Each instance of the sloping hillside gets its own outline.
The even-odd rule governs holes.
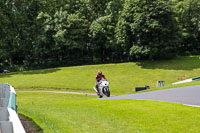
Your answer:
[[[0,74],[0,83],[8,83],[12,85],[18,89],[60,89],[70,91],[89,92],[93,92],[94,81],[98,70],[102,70],[104,75],[105,75],[110,83],[110,89],[113,94],[123,94],[132,93],[135,91],[135,87],[139,87],[147,85],[150,85],[151,89],[155,89],[158,80],[165,80],[165,88],[172,87],[174,86],[168,86],[168,84],[179,81],[180,77],[185,76],[185,78],[190,78],[200,76],[200,61],[198,56],[188,56],[186,57],[178,57],[174,59],[170,60],[152,61],[142,61],[123,63],[92,65],[53,68],[37,70],[33,70],[21,72],[16,72],[5,74]],[[196,81],[191,84],[197,84],[200,82]],[[178,86],[184,86],[184,84]]]

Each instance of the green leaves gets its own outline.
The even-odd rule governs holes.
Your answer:
[[[39,1],[31,0],[15,0],[13,1],[0,1],[0,49],[1,53],[0,60],[4,66],[9,66],[22,65],[26,67],[45,66],[69,65],[86,63],[130,61],[134,59],[142,58],[149,59],[165,58],[164,56],[170,57],[174,55],[173,53],[184,53],[185,51],[198,53],[200,49],[199,45],[200,41],[199,33],[200,29],[200,2],[197,0],[174,0],[170,1],[166,0],[106,0],[102,1],[92,0],[81,0],[77,1],[71,0],[43,0]],[[79,61],[85,59],[88,61]]]
[[[176,36],[176,31],[175,33],[174,29],[176,26],[176,24],[172,15],[173,14],[172,7],[169,1],[162,0],[150,1],[134,0],[136,1],[130,0],[126,0],[124,6],[125,7],[123,10],[117,25],[117,38],[119,44],[120,42],[122,47],[123,46],[127,52],[125,53],[128,53],[135,58],[142,58],[146,57],[151,58],[156,58],[160,57],[160,50],[154,50],[157,49],[162,49],[161,51],[166,54],[167,53],[171,52],[176,49],[176,37],[175,39],[174,37],[172,41],[172,36]],[[173,49],[169,49],[170,45],[174,48]],[[174,42],[173,44],[170,42]]]
[[[180,30],[182,37],[182,45],[179,47],[181,47],[183,51],[185,51],[193,53],[198,53],[198,52],[200,49],[199,44],[200,46],[200,39],[199,35],[200,31],[200,1],[198,0],[187,0],[183,1],[178,1],[175,7],[176,9],[177,17],[178,23],[179,21],[179,25],[181,28],[181,32]]]

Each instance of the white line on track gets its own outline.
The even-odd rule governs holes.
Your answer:
[[[200,107],[200,106],[196,105],[184,104],[183,105],[195,107]]]
[[[195,105],[187,104],[178,103],[178,104],[180,104],[193,107],[200,107],[199,105]],[[137,100],[141,100],[152,101],[156,101],[158,100],[154,100],[144,99],[134,99]],[[169,102],[170,103],[176,103],[178,102]],[[167,102],[169,101],[163,101],[163,102]],[[162,100],[160,100],[158,101],[162,101]]]

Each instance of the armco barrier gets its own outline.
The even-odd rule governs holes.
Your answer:
[[[25,131],[18,116],[17,112],[16,97],[16,93],[14,89],[11,85],[7,84],[0,84],[0,133],[25,133]]]

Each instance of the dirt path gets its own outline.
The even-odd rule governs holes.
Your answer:
[[[71,94],[75,94],[88,95],[98,95],[95,93],[86,93],[72,92],[58,91],[16,91],[19,92],[39,92],[52,93],[60,93]]]

